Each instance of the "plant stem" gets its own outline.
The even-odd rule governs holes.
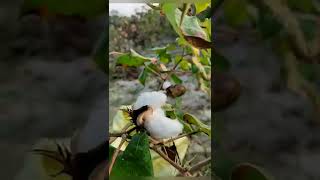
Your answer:
[[[191,176],[191,174],[190,171],[189,173],[187,169],[182,167],[178,164],[173,161],[161,151],[155,146],[151,146],[151,149],[155,151],[157,153],[164,159],[177,169],[183,176]]]
[[[109,137],[120,137],[124,134],[129,134],[137,128],[135,127],[131,128],[130,130],[126,130],[118,133],[109,133]]]
[[[167,76],[165,77],[160,85],[159,89],[160,91],[163,87],[164,82],[168,80],[171,75],[176,69],[181,62],[182,62],[184,55],[185,49],[183,49],[181,57],[177,63],[176,63],[172,69],[168,71]]]
[[[203,167],[207,165],[211,162],[211,158],[212,157],[208,158],[198,163],[189,169],[189,172],[194,172],[201,169]]]
[[[109,176],[111,173],[111,169],[112,171],[113,166],[118,155],[122,146],[126,140],[127,135],[125,134],[123,134],[122,137],[122,139],[118,147],[114,153],[112,157],[111,162],[109,166]]]
[[[160,143],[164,144],[175,141],[175,140],[188,136],[198,133],[200,131],[194,131],[192,132],[180,135],[174,138],[172,138],[168,140],[164,141],[159,141],[156,143],[152,143],[155,145],[160,144]]]

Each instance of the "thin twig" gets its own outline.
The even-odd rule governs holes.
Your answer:
[[[184,176],[191,176],[191,174],[190,171],[189,173],[187,169],[182,167],[178,164],[173,161],[161,151],[156,147],[158,146],[151,146],[151,149],[155,151],[157,153],[164,159],[168,162],[174,167]]]
[[[137,128],[135,127],[131,128],[130,130],[126,130],[122,132],[116,133],[109,133],[109,137],[120,137],[124,134],[129,134],[134,130]]]
[[[192,132],[180,135],[176,137],[169,139],[165,141],[157,141],[157,143],[152,143],[155,145],[162,143],[160,144],[166,144],[170,142],[172,142],[178,139],[188,136],[198,133],[200,131],[194,131]]]
[[[212,157],[208,158],[198,163],[189,169],[189,172],[194,172],[201,169],[203,167],[207,165],[211,162],[211,158]]]
[[[183,49],[181,58],[179,60],[174,66],[171,70],[169,70],[166,77],[165,77],[160,85],[159,89],[160,91],[163,87],[164,82],[168,80],[168,79],[176,69],[178,66],[182,61],[185,55],[184,56],[185,50],[186,49]]]
[[[120,132],[116,133],[109,133],[109,137],[121,137],[122,135],[127,133],[127,129],[134,124],[130,122],[130,123],[127,124]]]
[[[125,134],[123,134],[122,137],[122,139],[119,145],[114,153],[112,157],[111,162],[109,166],[109,176],[111,173],[111,169],[112,171],[113,166],[118,155],[122,146],[126,140],[127,135]]]
[[[109,136],[109,144],[111,144],[118,138],[116,137],[112,137],[112,140]]]

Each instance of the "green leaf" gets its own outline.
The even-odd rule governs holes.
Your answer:
[[[196,65],[192,63],[191,68],[193,74],[199,73],[198,72],[199,70]]]
[[[185,71],[189,71],[191,68],[191,64],[186,60],[182,60],[179,65],[180,69],[184,70]]]
[[[249,16],[246,5],[247,5],[246,1],[244,0],[227,0],[229,1],[225,1],[223,5],[224,13],[226,19],[228,23],[232,26],[238,26],[243,24],[249,20]]]
[[[195,3],[196,10],[196,14],[198,14],[203,11],[207,9],[209,6],[210,8],[211,1],[206,1],[208,2],[203,3],[205,2],[197,3]]]
[[[171,55],[166,52],[166,51],[167,50],[163,51],[159,54],[159,57],[160,61],[166,64],[170,62],[171,60]]]
[[[100,40],[99,41],[94,52],[94,60],[98,67],[100,69],[105,73],[107,73],[108,63],[107,54],[108,48],[107,35],[106,31],[104,31],[101,36]]]
[[[208,36],[204,30],[200,26],[198,18],[195,16],[185,16],[185,17],[180,28],[181,28],[182,34],[185,36],[191,36],[200,38],[208,41]],[[176,9],[176,22],[180,22],[180,18],[182,13],[179,9]]]
[[[53,16],[56,15],[79,16],[84,17],[96,17],[96,16],[104,14],[106,10],[106,4],[105,0],[89,0],[91,1],[85,0],[39,0],[24,0],[22,6],[21,11],[21,15],[30,14],[28,13],[35,12],[35,11],[39,13],[45,12]]]
[[[266,174],[263,169],[259,167],[252,164],[246,163],[242,163],[238,165],[232,170],[232,171],[230,180],[269,180],[273,179],[272,177]]]
[[[117,60],[117,64],[120,64],[130,66],[138,67],[144,64],[144,63],[152,60],[152,58],[142,56],[132,49],[131,49],[130,53],[127,53],[118,57]]]
[[[165,15],[170,23],[174,29],[179,35],[180,37],[184,37],[183,36],[182,32],[178,26],[178,24],[176,20],[176,14],[177,4],[175,3],[165,3],[162,5],[162,9],[165,14]],[[180,11],[180,15],[181,17],[181,13]]]
[[[129,144],[126,148],[123,154],[119,155],[115,163],[109,178],[118,177],[139,177],[143,176],[145,177],[154,175],[153,170],[153,168],[151,156],[149,148],[149,139],[145,131],[144,133],[139,133],[134,135],[131,140]]]
[[[148,76],[148,71],[145,67],[142,72],[140,74],[138,78],[139,82],[143,85],[145,85],[145,82]]]
[[[175,3],[164,3],[162,7],[162,9],[164,12],[167,18],[174,29],[179,35],[180,37],[189,36],[197,37],[207,41],[209,40],[208,36],[204,30],[200,26],[198,18],[195,16],[185,16],[180,27],[179,24],[181,20],[182,13],[177,7]]]
[[[210,138],[211,136],[211,128],[203,123],[198,119],[192,115],[187,113],[185,115],[184,113],[183,120],[186,122],[193,125],[197,126],[201,132],[203,132],[209,136]]]
[[[173,74],[172,73],[171,78],[173,81],[174,82],[177,84],[182,84],[183,81],[175,74]]]

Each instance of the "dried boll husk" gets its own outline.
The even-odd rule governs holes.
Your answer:
[[[167,95],[173,98],[179,97],[185,94],[186,90],[187,90],[185,86],[177,84],[178,85],[173,85],[167,88],[166,91]]]

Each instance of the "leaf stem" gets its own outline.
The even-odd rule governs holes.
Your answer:
[[[201,169],[203,167],[207,165],[211,162],[211,158],[212,157],[208,158],[198,163],[189,169],[189,172],[194,172]]]
[[[161,144],[159,143],[164,144],[175,141],[175,140],[188,136],[198,133],[200,131],[194,131],[192,132],[180,135],[174,138],[168,139],[170,140],[162,141],[158,141],[157,143],[153,143],[154,145]]]
[[[165,77],[160,85],[159,89],[160,91],[163,87],[164,82],[168,80],[171,75],[176,69],[178,66],[182,61],[184,57],[185,49],[183,48],[182,54],[180,59],[179,60],[174,66],[170,71],[169,69],[167,76]]]
[[[190,171],[189,173],[187,169],[181,166],[170,159],[170,158],[157,148],[157,146],[151,146],[150,148],[160,155],[160,156],[168,162],[173,166],[184,176],[191,176],[191,174]]]
[[[118,155],[122,146],[126,140],[127,135],[125,134],[123,134],[122,137],[121,141],[119,145],[114,153],[112,157],[111,162],[109,166],[109,176],[111,173],[111,169],[112,171],[113,166]]]

